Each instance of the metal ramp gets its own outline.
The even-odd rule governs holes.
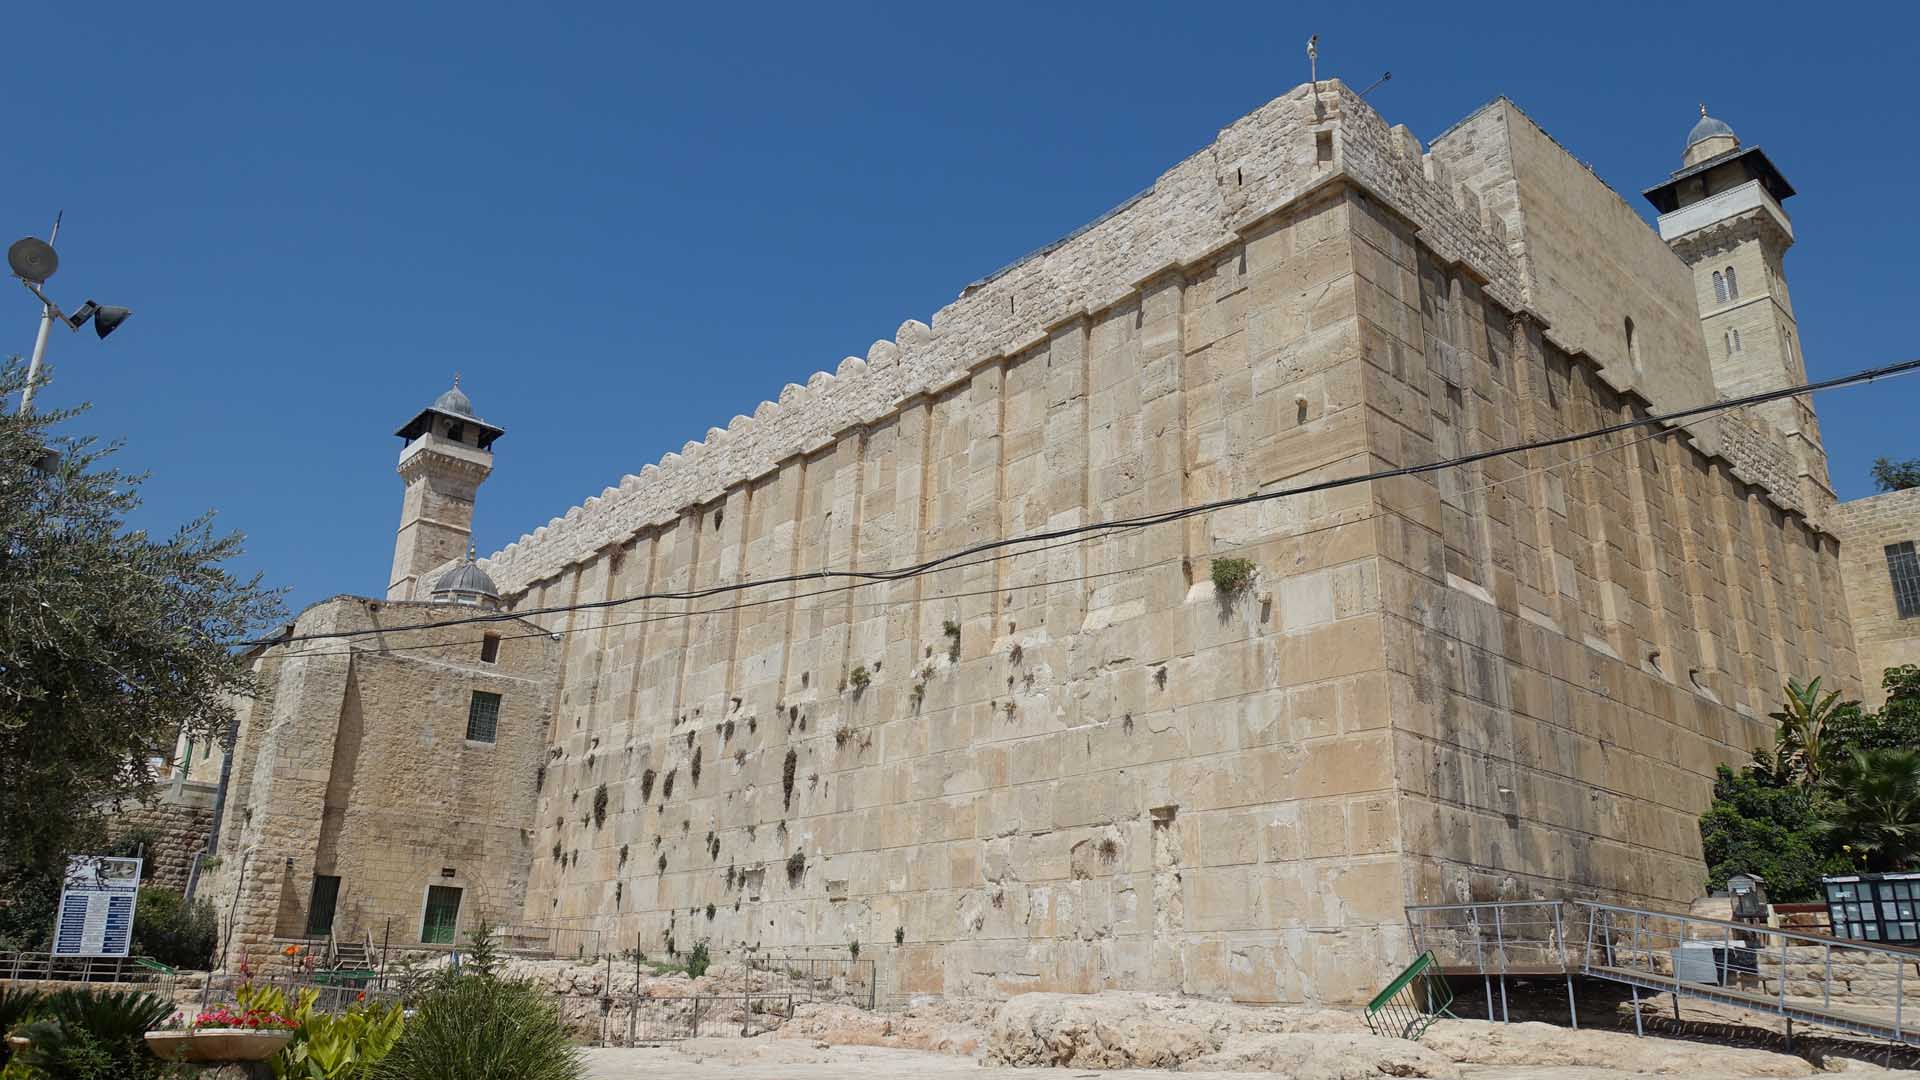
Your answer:
[[[1677,1018],[1683,997],[1784,1019],[1789,1046],[1796,1023],[1920,1048],[1920,1029],[1904,1015],[1906,986],[1920,986],[1920,949],[1598,902],[1526,901],[1494,903],[1410,906],[1408,912],[1415,951],[1432,951],[1446,975],[1483,977],[1488,986],[1488,1016],[1494,1016],[1492,982],[1499,979],[1503,1011],[1508,976],[1555,976],[1567,979],[1569,1010],[1573,1010],[1573,974],[1628,986],[1633,997],[1636,1032],[1644,1032],[1639,1004],[1642,990],[1671,995]]]

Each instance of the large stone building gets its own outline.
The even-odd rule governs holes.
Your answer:
[[[1677,174],[1652,191],[1659,231],[1504,98],[1422,147],[1337,80],[1298,87],[1233,124],[1123,207],[967,289],[949,306],[689,444],[480,563],[465,563],[474,495],[500,435],[456,389],[401,430],[406,498],[387,599],[337,598],[311,609],[259,660],[267,691],[243,719],[215,892],[240,911],[233,950],[312,929],[420,941],[481,908],[515,923],[595,928],[649,951],[708,938],[717,951],[863,948],[901,994],[1159,988],[1261,1001],[1354,1000],[1406,958],[1406,903],[1569,894],[1684,906],[1704,885],[1697,826],[1715,768],[1770,740],[1768,714],[1786,677],[1817,673],[1856,691],[1861,683],[1823,454],[1810,405],[1796,399],[1423,473],[1336,483],[1800,382],[1802,370],[1783,282],[1789,187],[1764,156],[1703,115]],[[993,540],[1105,524],[1094,532],[955,557],[914,576],[867,579],[809,575],[911,566]],[[481,693],[498,695],[492,742],[460,737]],[[492,597],[525,622],[445,625]],[[1245,502],[1161,521],[1142,516],[1229,497]]]

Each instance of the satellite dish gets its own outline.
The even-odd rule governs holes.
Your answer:
[[[35,285],[42,283],[52,276],[58,269],[58,257],[51,245],[34,237],[29,236],[16,241],[9,247],[7,256],[9,268],[15,276]]]

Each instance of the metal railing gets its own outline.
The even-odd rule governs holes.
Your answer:
[[[1442,972],[1453,975],[1477,974],[1483,978],[1488,1019],[1495,1019],[1494,988],[1498,985],[1501,1019],[1510,1020],[1507,979],[1511,976],[1544,977],[1558,976],[1565,981],[1571,1026],[1578,1028],[1577,1006],[1571,976],[1579,945],[1569,948],[1568,913],[1563,901],[1547,901],[1496,901],[1456,904],[1414,905],[1407,908],[1414,953],[1432,953]]]
[[[869,1010],[875,1007],[877,996],[877,975],[874,961],[851,958],[812,957],[755,954],[745,957],[745,963],[750,975],[759,974],[766,980],[759,986],[766,991],[790,994],[797,1003],[823,1002],[850,1005]]]
[[[627,1018],[626,1045],[715,1036],[752,1036],[774,1030],[793,1016],[796,1001],[792,994],[696,995],[665,997],[634,996],[630,998]]]
[[[596,928],[525,924],[498,927],[494,935],[501,949],[513,955],[565,959],[596,960],[606,955],[605,944],[611,940],[611,936]]]
[[[45,952],[0,953],[0,979],[16,981],[39,981],[145,983],[166,981],[174,977],[165,967],[146,957],[63,956]]]
[[[1578,902],[1587,914],[1580,972],[1626,984],[1632,989],[1636,1031],[1642,1031],[1639,997],[1641,989],[1672,994],[1677,1015],[1681,995],[1779,1016],[1786,1020],[1789,1045],[1795,1021],[1920,1047],[1920,1032],[1904,1013],[1904,994],[1920,977],[1920,951],[1866,941],[1835,938],[1828,935],[1594,902]]]

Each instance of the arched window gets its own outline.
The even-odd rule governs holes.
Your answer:
[[[1729,329],[1724,336],[1726,351],[1729,357],[1742,351],[1742,345],[1739,331]]]
[[[1724,303],[1728,300],[1726,280],[1720,271],[1713,271],[1712,276],[1716,303]]]
[[[1725,269],[1726,292],[1728,300],[1738,299],[1739,295],[1735,269],[1730,266]]]

